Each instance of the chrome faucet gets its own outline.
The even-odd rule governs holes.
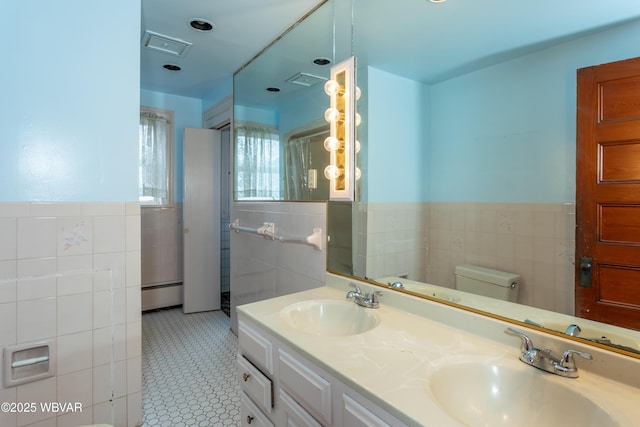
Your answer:
[[[388,286],[392,288],[401,289],[406,289],[401,281],[395,281],[397,282],[389,283],[388,282]]]
[[[593,359],[591,354],[570,349],[565,351],[560,359],[551,355],[551,350],[548,349],[542,350],[535,348],[530,338],[523,333],[508,327],[505,331],[506,334],[515,336],[521,338],[521,354],[519,358],[522,362],[548,372],[565,377],[572,378],[577,378],[579,375],[574,358],[575,355],[588,359]]]
[[[578,337],[581,331],[581,329],[578,325],[574,324],[570,324],[566,329],[564,333],[570,336],[574,337]]]
[[[354,302],[359,305],[364,307],[371,308],[379,308],[379,301],[378,297],[383,295],[382,291],[375,291],[363,295],[358,285],[352,282],[349,284],[356,289],[347,292],[346,296],[347,300],[353,298]]]

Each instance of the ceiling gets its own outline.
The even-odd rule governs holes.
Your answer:
[[[443,3],[433,3],[427,0],[394,0],[391,7],[389,0],[352,0],[354,7],[354,47],[360,64],[366,64],[425,83],[433,83],[483,67],[575,37],[640,17],[640,2],[636,0],[610,0],[603,2],[588,0],[538,0],[534,2],[507,0],[449,0]],[[192,46],[184,59],[141,47],[141,88],[200,98],[219,85],[229,81],[232,74],[317,4],[320,0],[142,0],[142,32],[149,30],[192,42]],[[315,68],[304,69],[315,54],[321,54],[319,39],[331,38],[332,31],[330,21],[326,31],[304,32],[305,36],[287,46],[288,57],[301,63],[294,68],[278,71],[284,67],[282,56],[278,56],[279,65],[255,67],[260,77],[273,82],[284,81],[294,71],[307,71],[318,74]],[[187,23],[195,17],[210,20],[216,27],[211,33],[201,33],[190,28]],[[181,65],[182,71],[172,72],[161,68],[166,62]],[[332,45],[323,40],[324,50],[330,50]],[[268,76],[270,68],[282,74]]]
[[[147,30],[191,43],[187,53],[182,57],[141,46],[141,68],[140,87],[145,89],[198,98],[202,98],[221,84],[227,84],[232,74],[288,28],[318,4],[319,0],[142,0],[141,43]],[[188,23],[195,18],[207,20],[215,26],[211,32],[203,32],[192,29]],[[163,64],[173,64],[181,67],[181,71],[170,71],[163,68]]]
[[[392,9],[387,0],[355,0],[354,47],[360,62],[421,82],[432,84],[488,66],[611,26],[640,17],[640,3],[636,0],[537,0],[532,2],[508,0],[451,0],[441,3],[434,3],[427,0],[397,0]]]

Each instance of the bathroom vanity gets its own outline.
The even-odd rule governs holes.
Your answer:
[[[238,356],[238,375],[242,386],[241,403],[242,425],[275,426],[299,426],[318,427],[330,425],[361,426],[400,426],[405,424],[357,392],[346,383],[299,352],[292,346],[286,344],[249,321],[242,320],[239,325],[240,337],[240,352]]]
[[[406,294],[388,291],[379,298],[380,308],[364,308],[345,297],[353,288],[347,278],[327,273],[327,284],[323,287],[238,307],[239,325],[238,375],[242,388],[242,421],[247,426],[430,426],[437,427],[487,425],[498,426],[560,425],[636,426],[640,416],[640,360],[505,322]],[[590,353],[594,360],[576,359],[579,378],[566,378],[539,370],[520,361],[520,340],[504,333],[509,326],[527,334],[535,346],[560,356],[567,349]],[[363,293],[381,289],[368,284],[357,282]]]

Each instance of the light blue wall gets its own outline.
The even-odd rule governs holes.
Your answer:
[[[358,84],[367,89],[358,107],[365,121],[359,135],[364,140],[362,201],[456,201],[561,203],[575,201],[575,142],[576,70],[583,67],[639,56],[640,23],[635,22],[565,43],[428,87],[419,83],[369,67],[364,71],[359,69]]]
[[[0,17],[0,50],[3,56],[0,88],[0,201],[137,201],[137,146],[139,99],[140,0],[115,0],[108,2],[77,0],[46,1],[24,0],[3,2]]]
[[[204,112],[211,107],[216,105],[220,102],[226,97],[233,93],[233,77],[231,75],[218,82],[212,90],[205,94],[202,100],[203,102],[202,108]]]
[[[279,121],[279,115],[277,111],[239,105],[234,105],[234,122],[242,121],[260,123],[276,127],[278,127]]]
[[[364,113],[362,125],[367,127],[366,165],[364,165],[367,183],[362,200],[371,202],[382,201],[425,201],[428,197],[428,171],[426,155],[429,143],[429,86],[370,67],[367,71],[366,115]]]
[[[431,148],[428,154],[429,170],[430,199],[434,201],[534,202],[573,202],[575,198],[575,147],[576,69],[584,67],[634,57],[639,55],[640,24],[632,23],[597,34],[585,37],[432,86],[431,133]]]
[[[202,128],[202,106],[203,102],[199,99],[169,94],[161,92],[146,90],[141,90],[140,105],[155,108],[169,110],[173,111],[174,117],[174,201],[179,202],[183,201],[183,152],[184,128]]]

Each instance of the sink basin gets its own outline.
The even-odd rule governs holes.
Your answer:
[[[461,363],[449,365],[438,370],[431,376],[430,389],[437,403],[452,417],[469,427],[482,426],[587,426],[612,427],[620,425],[608,413],[592,400],[570,388],[572,379],[560,379],[567,382],[566,386],[551,381],[548,374],[522,364],[523,368],[479,363]]]
[[[379,319],[370,309],[359,306],[352,302],[331,300],[311,300],[293,304],[283,309],[281,313],[282,318],[292,327],[306,333],[322,336],[346,336],[359,334],[371,330],[379,324]]]

